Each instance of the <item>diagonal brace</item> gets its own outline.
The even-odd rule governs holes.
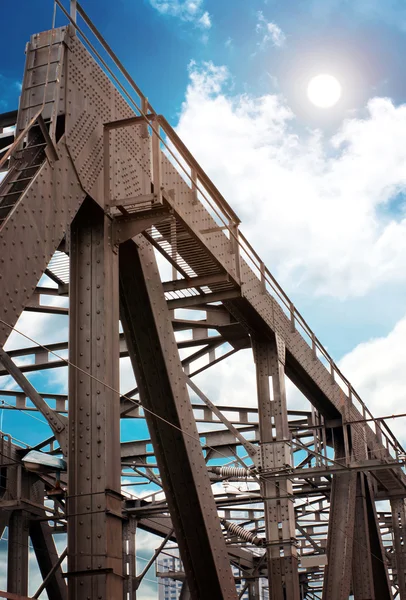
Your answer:
[[[247,452],[250,457],[253,458],[257,456],[257,448],[242,435],[238,430],[209,399],[191,379],[185,375],[187,384],[196,394],[211,410],[219,419],[240,442]]]
[[[43,414],[52,430],[59,444],[64,455],[67,456],[67,434],[66,425],[68,421],[67,418],[52,410],[43,399],[34,387],[12,360],[4,349],[0,347],[0,361],[8,372],[23,391],[30,399],[38,410]]]

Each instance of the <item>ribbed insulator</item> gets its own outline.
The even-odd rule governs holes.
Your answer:
[[[244,540],[257,546],[263,546],[263,539],[259,537],[255,534],[234,523],[228,521],[224,519],[221,522],[225,529],[232,534]]]
[[[225,477],[229,477],[246,479],[248,477],[252,477],[253,473],[251,469],[247,469],[239,467],[225,466],[217,466],[213,467],[210,467],[210,471],[220,476]]]

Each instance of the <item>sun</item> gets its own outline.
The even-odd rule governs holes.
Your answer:
[[[311,79],[307,88],[307,94],[310,101],[316,106],[322,108],[328,108],[333,106],[337,103],[341,96],[341,86],[338,80],[334,77],[328,74],[319,74]]]

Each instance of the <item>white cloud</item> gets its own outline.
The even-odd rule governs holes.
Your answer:
[[[183,21],[190,22],[203,29],[210,29],[212,24],[210,16],[208,12],[203,10],[203,0],[150,0],[151,5],[162,14],[179,18]]]
[[[209,29],[211,26],[211,20],[209,15],[207,11],[205,11],[198,21],[203,28]]]
[[[191,63],[189,84],[177,128],[179,134],[242,219],[242,229],[255,244],[256,249],[285,286],[343,298],[353,295],[363,295],[373,288],[388,282],[403,281],[406,255],[406,206],[402,194],[406,192],[406,105],[395,106],[389,98],[373,98],[368,102],[363,118],[354,117],[343,122],[335,135],[327,140],[320,131],[312,130],[299,134],[294,131],[295,116],[281,95],[233,95],[229,88],[230,74],[225,67],[206,62],[201,66]]]
[[[277,24],[273,22],[267,22],[264,16],[262,11],[257,12],[258,20],[256,27],[256,32],[261,35],[261,41],[256,45],[262,50],[266,48],[270,43],[276,47],[281,47],[285,44],[286,38],[285,34]]]
[[[404,412],[406,382],[405,355],[404,349],[406,345],[406,314],[385,337],[374,338],[357,346],[342,359],[339,364],[344,374],[351,382],[374,416],[383,416]],[[402,442],[406,444],[406,418],[389,420],[386,423]]]

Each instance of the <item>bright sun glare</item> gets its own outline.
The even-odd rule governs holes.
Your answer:
[[[312,78],[308,84],[307,93],[309,100],[316,106],[322,108],[329,108],[336,104],[340,98],[341,94],[341,85],[335,77],[327,74],[321,74]]]

